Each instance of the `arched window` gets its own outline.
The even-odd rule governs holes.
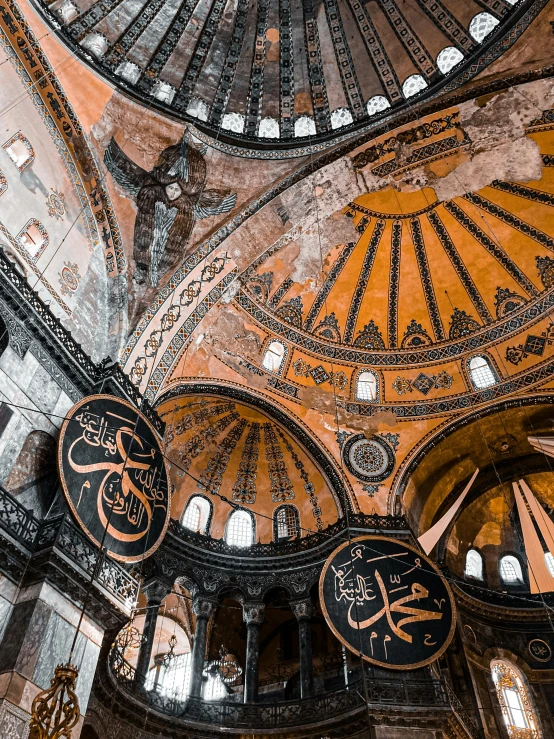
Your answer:
[[[107,38],[103,34],[96,32],[91,32],[85,36],[85,37],[80,43],[81,46],[92,54],[98,59],[102,58],[105,54],[109,45]]]
[[[348,109],[343,107],[335,109],[331,114],[331,125],[332,129],[337,129],[348,125],[353,122],[353,118],[351,113]]]
[[[227,113],[222,117],[221,124],[221,128],[240,134],[243,133],[245,124],[245,116],[239,113],[231,112],[232,113]]]
[[[184,527],[197,533],[206,534],[209,522],[211,511],[211,502],[202,496],[193,496],[189,501],[185,509],[181,519],[181,523]]]
[[[250,513],[244,510],[235,510],[230,514],[227,525],[225,540],[228,545],[240,547],[250,547],[254,542],[254,520]]]
[[[187,114],[198,119],[202,121],[208,121],[209,110],[208,105],[202,100],[198,98],[192,98],[188,105],[186,110]]]
[[[43,225],[36,219],[31,218],[17,236],[17,240],[25,249],[31,259],[36,263],[47,247],[49,242],[49,237],[47,232]]]
[[[274,537],[276,541],[287,540],[297,536],[300,530],[298,512],[295,506],[289,505],[283,505],[276,509],[274,516]]]
[[[285,347],[280,341],[271,341],[269,344],[265,352],[262,364],[263,367],[268,370],[274,372],[278,372],[281,368],[285,353]]]
[[[499,566],[500,570],[500,575],[503,582],[507,584],[516,584],[518,583],[523,584],[523,576],[520,562],[514,555],[505,555],[500,560]]]
[[[188,696],[191,674],[191,652],[174,656],[172,660],[166,665],[162,664],[154,667],[148,673],[145,685],[146,690],[154,690],[161,695],[179,700],[183,700]]]
[[[203,683],[202,696],[204,700],[208,701],[223,700],[228,695],[228,691],[223,680],[222,679],[219,674],[214,674],[208,673],[207,680]]]
[[[549,551],[545,553],[545,561],[549,571],[553,578],[554,576],[554,555],[550,552]]]
[[[361,372],[358,376],[356,382],[356,391],[355,396],[356,400],[368,402],[375,402],[378,398],[378,382],[376,374],[369,370]]]
[[[35,158],[35,152],[29,140],[19,131],[10,138],[2,147],[6,152],[11,160],[20,172],[21,172],[33,162]]]
[[[516,666],[505,660],[492,660],[491,665],[491,671],[504,721],[510,737],[539,737],[536,715],[524,676]]]
[[[481,554],[472,548],[467,553],[466,558],[465,573],[464,571],[465,576],[481,580],[483,579],[483,562]]]
[[[469,27],[469,33],[479,43],[483,41],[494,29],[498,25],[499,21],[487,12],[481,12],[474,16],[471,21]]]
[[[277,120],[273,118],[269,117],[264,117],[261,121],[259,125],[258,133],[258,137],[265,138],[276,139],[280,137],[280,133],[279,124]]]
[[[61,21],[65,25],[69,25],[79,14],[79,8],[70,0],[64,0],[56,12]]]
[[[380,95],[376,95],[369,99],[366,106],[368,116],[372,116],[387,109],[391,107],[390,102],[385,96]]]
[[[469,362],[469,372],[472,383],[476,389],[484,389],[497,383],[497,378],[488,359],[485,357],[480,355],[472,358]]]
[[[157,80],[151,90],[150,94],[158,100],[162,102],[167,104],[171,104],[176,93],[175,88],[170,84],[161,80]]]
[[[116,69],[116,74],[126,81],[132,84],[136,84],[140,76],[141,71],[138,65],[125,59]]]
[[[443,49],[437,56],[437,68],[444,74],[446,74],[460,62],[464,57],[462,53],[457,47],[450,46]]]
[[[312,136],[316,134],[316,127],[315,122],[313,118],[309,116],[301,116],[296,120],[294,128],[294,133],[295,137],[303,137]]]
[[[427,87],[427,83],[424,78],[420,75],[415,74],[408,77],[405,81],[402,86],[402,90],[405,98],[409,98],[414,96]]]

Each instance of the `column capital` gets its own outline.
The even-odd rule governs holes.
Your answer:
[[[192,604],[194,613],[197,618],[202,617],[206,619],[210,617],[212,613],[216,606],[214,602],[203,597],[198,596],[194,598]]]
[[[159,606],[172,589],[171,586],[164,582],[156,580],[157,581],[152,581],[142,587],[142,591],[147,599],[149,606]]]
[[[307,619],[311,619],[315,610],[311,598],[304,598],[304,599],[296,601],[291,602],[291,608],[297,620]]]
[[[265,608],[264,604],[243,604],[243,621],[248,625],[253,624],[260,625],[264,622]]]

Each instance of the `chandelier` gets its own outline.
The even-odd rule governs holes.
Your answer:
[[[75,692],[75,684],[78,674],[78,669],[69,663],[65,665],[58,665],[55,669],[55,674],[51,681],[50,687],[37,694],[32,703],[29,739],[71,739],[72,730],[80,720],[80,711],[78,699]]]

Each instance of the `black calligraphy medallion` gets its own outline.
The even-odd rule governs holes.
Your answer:
[[[71,409],[61,429],[58,450],[58,464],[62,486],[68,503],[79,525],[96,545],[105,547],[111,556],[121,561],[136,562],[151,554],[161,543],[169,523],[170,505],[167,467],[155,430],[139,411],[126,401],[110,395],[94,395],[83,399]]]
[[[392,669],[413,669],[427,665],[438,658],[447,648],[455,630],[455,604],[449,586],[436,567],[424,554],[406,543],[391,538],[370,535],[357,538],[340,546],[330,555],[321,574],[319,588],[321,606],[328,624],[335,635],[348,649],[374,664]]]

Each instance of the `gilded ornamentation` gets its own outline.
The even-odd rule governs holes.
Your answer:
[[[433,389],[448,389],[452,386],[453,378],[444,370],[436,375],[429,375],[425,373],[421,373],[413,380],[397,376],[392,385],[393,389],[400,395],[412,392],[416,390],[425,396]]]
[[[71,739],[72,730],[77,724],[80,718],[79,702],[75,692],[75,684],[78,674],[77,668],[70,664],[57,666],[49,688],[44,690],[37,694],[32,703],[29,739]]]

